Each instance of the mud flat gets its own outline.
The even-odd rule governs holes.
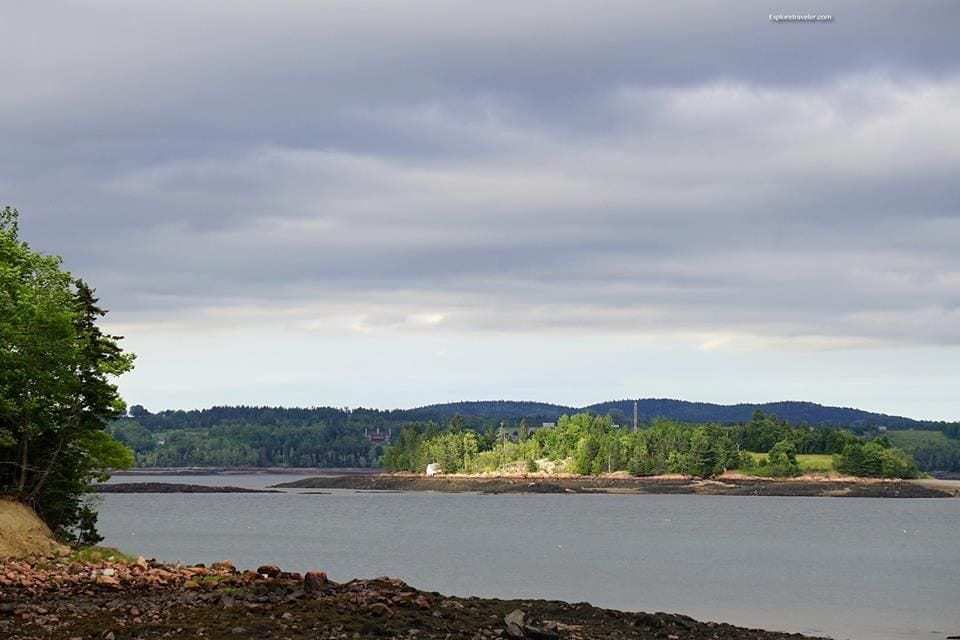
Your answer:
[[[329,476],[309,478],[273,486],[288,489],[339,489],[395,491],[479,492],[484,493],[543,493],[688,494],[750,496],[849,497],[914,498],[939,498],[956,497],[960,492],[960,483],[921,481],[852,479],[798,479],[780,480],[757,478],[722,478],[714,481],[672,477],[511,477],[427,476],[411,474],[380,474],[360,476]]]
[[[135,483],[123,483],[97,484],[92,487],[92,491],[98,493],[281,493],[280,491],[268,489],[256,489],[228,486],[203,485],[155,482],[137,482]]]
[[[555,601],[489,599],[449,597],[433,592],[422,592],[398,580],[387,578],[334,583],[321,572],[289,573],[269,565],[241,573],[227,562],[187,567],[166,565],[138,558],[134,561],[75,562],[67,558],[0,563],[0,636],[11,640],[138,639],[170,638],[226,640],[273,638],[304,639],[397,638],[438,639],[463,638],[486,639],[531,638],[717,640],[802,640],[808,636],[744,628],[665,613],[629,613]]]

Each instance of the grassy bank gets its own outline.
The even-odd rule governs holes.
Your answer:
[[[795,456],[800,469],[803,474],[822,474],[829,475],[835,473],[833,455],[829,454],[799,454]],[[745,452],[750,456],[757,465],[760,465],[762,461],[768,461],[768,454],[755,452]],[[764,477],[762,467],[757,466],[749,471],[750,474]]]

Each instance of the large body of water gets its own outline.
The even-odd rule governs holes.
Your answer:
[[[230,559],[243,568],[274,563],[290,570],[324,569],[335,580],[386,575],[398,577],[419,588],[459,595],[561,599],[626,610],[667,611],[749,626],[860,640],[938,639],[960,633],[960,499],[787,498],[677,495],[501,495],[332,491],[325,494],[106,494],[100,497],[100,526],[107,545],[168,561],[201,562]],[[154,481],[263,487],[295,476],[151,477]],[[128,476],[115,481],[142,481]]]

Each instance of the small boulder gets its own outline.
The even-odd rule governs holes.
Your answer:
[[[508,634],[512,637],[521,638],[525,637],[525,630],[526,622],[525,613],[521,610],[517,609],[504,616],[504,622],[506,626]]]
[[[106,575],[100,575],[102,576],[97,576],[95,581],[97,585],[108,587],[116,589],[120,588],[120,584],[119,580],[115,577]]]
[[[227,561],[220,561],[212,564],[211,569],[217,572],[223,573],[234,574],[238,572],[235,566],[231,562]]]
[[[328,580],[325,572],[317,572],[311,571],[306,573],[303,580],[304,590],[307,594],[313,594],[322,591],[327,585]]]
[[[388,617],[392,617],[394,613],[392,609],[386,605],[382,603],[375,603],[369,606],[370,613],[377,616]]]
[[[272,565],[264,565],[257,568],[256,573],[265,576],[272,578],[278,577],[281,573],[281,569],[279,567]]]

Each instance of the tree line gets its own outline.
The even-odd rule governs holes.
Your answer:
[[[382,446],[370,442],[364,435],[364,427],[357,425],[316,423],[299,425],[292,424],[221,423],[208,428],[187,428],[152,432],[135,419],[116,420],[110,427],[111,434],[134,451],[137,467],[368,467],[377,465],[383,452]]]

